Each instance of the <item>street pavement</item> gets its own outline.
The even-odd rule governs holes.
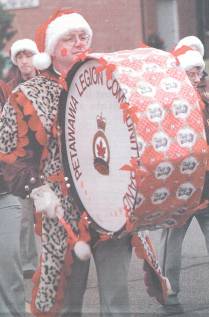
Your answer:
[[[189,228],[183,245],[181,279],[181,292],[179,297],[185,312],[181,316],[192,317],[209,317],[209,256],[208,258],[203,235],[195,218]],[[131,309],[134,317],[153,317],[168,316],[162,309],[161,305],[147,294],[144,286],[143,277],[142,262],[138,260],[134,254],[133,255],[130,269],[129,280],[129,286]],[[89,277],[88,289],[85,296],[84,305],[84,317],[94,317],[98,316],[99,308],[99,300],[95,270],[94,266],[92,265]],[[151,232],[152,240],[158,252],[160,231]],[[171,316],[179,316],[179,315],[174,314]]]
[[[194,219],[189,228],[183,245],[181,277],[181,290],[179,298],[184,309],[184,313],[178,314],[166,314],[161,305],[147,294],[144,286],[143,277],[142,262],[138,260],[133,253],[130,270],[129,279],[129,286],[130,300],[132,315],[129,317],[159,317],[164,316],[209,317],[209,259],[205,245],[204,237],[195,219]],[[88,283],[88,287],[84,298],[83,317],[99,317],[99,298],[97,284],[96,274],[94,265],[92,260]],[[159,243],[160,231],[155,231],[150,233],[157,252]],[[30,286],[27,292],[27,297],[30,297]]]

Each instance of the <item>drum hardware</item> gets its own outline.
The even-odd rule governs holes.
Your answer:
[[[30,189],[29,185],[25,185],[24,187],[26,194],[27,192],[26,198],[30,198],[29,192],[30,194]]]
[[[125,230],[124,231],[124,227],[118,231],[117,232],[109,231],[103,229],[98,226],[94,221],[90,220],[88,216],[86,216],[87,222],[90,228],[96,232],[100,237],[102,241],[105,238],[101,238],[102,237],[106,237],[107,240],[112,239],[120,239],[124,237],[129,234],[131,234],[133,233]],[[135,231],[138,232],[138,231],[139,230]]]
[[[36,182],[36,178],[35,177],[31,177],[30,180],[30,184],[35,184]]]
[[[134,209],[132,212],[128,212],[128,217],[129,221],[133,224],[134,223],[136,223],[137,219],[136,215],[134,213]]]
[[[63,167],[62,154],[62,149],[61,151],[62,147],[61,140],[62,130],[60,125],[58,123],[57,126],[57,132],[58,138],[59,148],[60,156],[62,165]],[[69,178],[70,177],[64,176],[65,185],[67,189],[70,189],[71,187],[71,185],[69,181],[70,181]]]
[[[30,189],[29,185],[25,185],[25,187],[24,188],[27,193],[28,191],[29,193]]]
[[[65,176],[64,178],[66,185],[67,188],[70,189],[71,185],[69,182],[69,178]]]
[[[40,175],[39,177],[42,182],[43,183],[45,179],[44,175]]]
[[[27,195],[26,194],[26,198],[30,198],[30,194],[32,190],[34,187],[34,186],[38,180],[39,179],[43,185],[45,180],[45,179],[44,175],[40,175],[37,180],[37,178],[36,177],[32,176],[29,180],[29,184],[26,184],[24,187],[24,189]]]
[[[92,222],[87,215],[83,218],[86,220],[86,221],[88,225],[91,225]]]
[[[61,127],[58,123],[57,125],[57,133],[60,137],[61,133]]]

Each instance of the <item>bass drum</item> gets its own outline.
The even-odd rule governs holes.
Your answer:
[[[75,67],[68,75],[69,90],[62,106],[62,122],[63,136],[62,140],[63,160],[66,174],[71,177],[81,204],[97,227],[112,234],[120,230],[129,231],[149,229],[181,225],[195,210],[200,203],[207,165],[208,150],[199,99],[186,74],[176,63],[175,58],[169,53],[152,48],[140,48],[134,50],[117,52],[106,54],[95,54]]]

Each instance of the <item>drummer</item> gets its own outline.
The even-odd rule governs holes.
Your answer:
[[[171,284],[172,291],[168,298],[165,306],[165,310],[170,313],[178,313],[182,312],[182,307],[179,301],[178,294],[180,291],[180,281],[181,259],[182,245],[187,231],[191,223],[193,216],[183,226],[179,228],[163,229],[162,231],[160,243],[160,261],[163,272],[168,278]],[[180,64],[180,66],[184,68],[194,88],[200,91],[202,86],[201,82],[203,79],[203,73],[205,69],[205,64],[203,59],[204,51],[204,47],[201,41],[194,36],[188,36],[180,41],[176,47],[176,49],[181,49],[181,47],[191,47],[190,51],[186,49],[184,53],[176,57]],[[204,235],[208,254],[209,252],[209,211],[207,206],[206,208],[198,212],[195,216],[200,226],[201,230]],[[202,197],[202,201],[208,198],[208,179],[205,184]]]
[[[42,75],[34,78],[18,86],[5,106],[5,110],[0,122],[1,135],[0,140],[0,158],[4,163],[4,175],[10,186],[10,190],[16,195],[24,197],[30,194],[34,202],[37,211],[44,211],[42,218],[42,254],[40,268],[36,273],[34,279],[34,288],[32,302],[32,311],[34,315],[49,316],[58,314],[64,296],[64,306],[60,316],[81,316],[83,297],[86,288],[89,266],[90,249],[87,243],[90,239],[85,214],[79,210],[69,189],[70,185],[63,172],[60,142],[61,138],[58,117],[59,100],[61,93],[66,88],[65,75],[79,59],[90,48],[92,37],[92,30],[87,21],[79,14],[66,9],[59,10],[37,29],[36,42],[41,54],[37,54],[34,59],[35,68],[42,71]],[[129,235],[119,239],[114,239],[97,242],[97,234],[94,230],[91,234],[91,240],[94,244],[92,251],[97,270],[102,317],[111,316],[115,313],[119,316],[130,316],[127,279],[132,250]],[[69,244],[66,231],[58,219],[64,217],[69,232],[71,230]],[[82,241],[76,242],[75,235]],[[76,246],[72,253],[73,245]]]

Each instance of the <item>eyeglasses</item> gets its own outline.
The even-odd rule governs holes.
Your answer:
[[[76,42],[77,44],[77,41],[84,43],[88,43],[89,39],[89,35],[85,34],[86,33],[82,33],[80,34],[69,34],[64,37],[63,36],[63,41],[65,41],[71,43],[73,46]]]

